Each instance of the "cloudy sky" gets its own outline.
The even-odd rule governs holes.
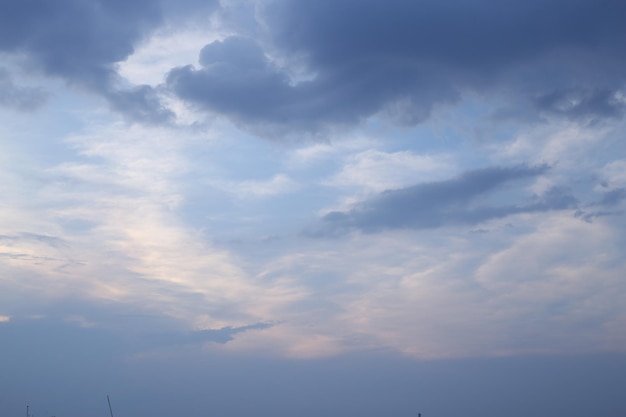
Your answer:
[[[139,417],[196,416],[417,416],[623,416],[626,409],[626,150],[626,2],[613,0],[58,0],[0,0],[0,416],[23,415],[27,403],[35,416],[105,416],[110,394],[115,415]]]

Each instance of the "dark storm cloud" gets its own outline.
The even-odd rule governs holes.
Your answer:
[[[21,111],[30,111],[35,110],[45,103],[48,96],[46,92],[38,88],[18,86],[14,83],[10,73],[5,69],[0,67],[0,106],[10,108]]]
[[[129,90],[120,89],[115,85],[121,81],[116,71],[116,64],[124,60],[133,53],[135,44],[148,33],[163,22],[162,3],[157,0],[54,0],[3,0],[0,4],[0,52],[26,57],[26,68],[65,79],[68,83],[103,94],[116,110],[123,111],[128,117],[147,122],[171,117],[171,113],[164,110],[155,92],[145,85]],[[195,5],[193,0],[182,1],[177,10],[184,10],[184,6]],[[172,1],[168,0],[163,2],[167,9],[172,9]],[[215,5],[216,1],[207,1],[205,5]]]
[[[294,102],[294,89],[289,86],[287,76],[271,66],[260,47],[252,40],[240,37],[231,37],[221,41],[216,41],[204,47],[199,55],[202,69],[197,70],[190,66],[173,69],[167,77],[167,83],[181,98],[198,103],[209,109],[245,119],[272,120],[283,117],[286,123],[292,116],[299,116],[286,104]]]
[[[537,110],[562,114],[573,118],[589,115],[614,117],[625,110],[616,97],[624,86],[626,67],[623,49],[626,44],[625,2],[610,0],[532,0],[523,2],[483,0],[469,2],[457,0],[357,0],[270,0],[260,15],[269,32],[268,41],[273,51],[307,66],[314,79],[298,83],[289,79],[287,73],[272,67],[255,43],[237,38],[211,44],[202,53],[211,59],[201,59],[202,69],[178,68],[169,75],[168,84],[181,97],[215,112],[226,114],[237,122],[315,128],[327,124],[356,122],[381,111],[402,123],[417,123],[427,118],[435,105],[454,101],[465,91],[503,90],[536,104]],[[564,104],[571,96],[576,96],[573,104]]]
[[[546,172],[548,168],[544,166],[536,167],[518,166],[509,168],[494,167],[467,172],[457,178],[438,182],[424,183],[401,189],[386,191],[357,204],[349,211],[338,211],[332,212],[323,217],[321,226],[308,232],[313,235],[337,235],[353,230],[360,230],[366,232],[376,232],[386,229],[421,229],[434,228],[452,225],[474,225],[492,219],[505,217],[512,214],[570,208],[576,207],[577,202],[567,189],[554,188],[524,205],[505,204],[501,205],[488,204],[483,201],[494,198],[494,191],[506,185],[509,192],[512,188],[509,184],[514,181],[536,177]]]
[[[609,118],[621,118],[626,108],[626,101],[622,100],[620,96],[620,92],[604,89],[573,89],[559,90],[548,93],[534,99],[533,103],[538,110],[551,114],[562,116],[575,120],[583,120],[587,119],[591,121]]]
[[[107,85],[114,73],[114,63],[122,61],[133,52],[133,46],[145,33],[161,21],[159,3],[153,0],[137,0],[133,1],[113,0],[87,0],[83,1],[61,0],[52,2],[45,0],[5,0],[0,5],[0,49],[6,52],[26,53],[34,65],[49,74],[63,77],[71,81],[97,88]]]
[[[410,86],[405,83],[407,79],[413,77],[422,70],[384,62],[373,64],[366,68],[349,68],[326,74],[319,74],[314,80],[301,82],[294,85],[288,74],[270,63],[260,46],[250,39],[239,37],[232,37],[206,45],[200,55],[200,70],[189,66],[172,69],[167,78],[167,85],[181,98],[208,110],[227,115],[244,126],[268,126],[314,130],[329,124],[353,124],[366,117],[381,110],[383,105],[390,117],[401,123],[412,124],[424,120],[429,115],[433,101],[454,101],[458,94],[441,79],[434,74],[422,80],[414,80]],[[414,99],[418,95],[428,103]],[[381,82],[385,82],[385,87],[377,86]]]

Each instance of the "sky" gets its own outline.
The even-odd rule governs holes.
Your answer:
[[[615,0],[54,0],[1,0],[0,11],[0,415],[42,417],[107,416],[109,394],[115,416],[140,417],[217,416],[308,417],[319,416],[528,417],[622,417],[626,409],[626,125],[626,2]]]

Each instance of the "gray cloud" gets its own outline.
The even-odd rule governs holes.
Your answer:
[[[260,47],[252,40],[240,37],[231,37],[221,41],[216,41],[204,47],[200,55],[200,61],[202,68],[197,70],[190,66],[172,69],[167,78],[167,85],[182,98],[198,104],[210,110],[226,113],[238,119],[253,120],[275,119],[284,117],[285,123],[292,116],[299,116],[286,104],[294,101],[295,89],[289,86],[287,76],[271,66]]]
[[[366,68],[349,68],[332,73],[319,75],[313,80],[294,84],[286,72],[272,65],[265,56],[259,45],[252,40],[241,37],[231,37],[208,45],[200,53],[201,69],[196,69],[190,66],[172,69],[167,78],[167,85],[181,98],[208,110],[227,115],[240,124],[258,129],[264,125],[280,129],[318,130],[328,125],[347,125],[357,123],[364,118],[384,109],[390,117],[402,123],[414,124],[428,118],[434,101],[455,101],[458,94],[434,74],[423,81],[415,80],[411,86],[406,84],[406,79],[415,76],[416,69],[381,61]],[[418,95],[422,98],[429,97],[433,100],[427,102],[415,100]],[[386,85],[383,89],[375,85],[384,79]]]
[[[438,182],[424,183],[401,189],[386,191],[357,204],[350,211],[338,211],[332,212],[323,217],[321,226],[308,231],[312,235],[337,235],[353,230],[360,230],[366,232],[376,232],[386,229],[421,229],[434,228],[452,225],[474,225],[492,219],[500,218],[519,213],[571,208],[577,206],[577,201],[565,188],[553,188],[544,194],[525,204],[517,205],[497,205],[485,203],[489,198],[494,198],[494,191],[504,187],[514,181],[532,178],[544,174],[549,168],[545,166],[534,167],[518,166],[507,168],[498,167],[469,171],[456,178]]]
[[[162,5],[170,12],[173,7],[173,1],[145,0],[124,1],[120,0],[59,0],[52,2],[45,0],[5,0],[0,3],[0,52],[13,53],[26,57],[25,65],[30,70],[40,71],[50,76],[60,77],[73,85],[99,93],[109,100],[114,109],[122,112],[129,118],[147,122],[162,121],[172,116],[161,104],[157,95],[149,86],[141,86],[128,90],[119,87],[120,80],[115,66],[133,53],[135,44],[164,21]],[[197,2],[188,0],[181,3],[176,9],[181,13],[188,7],[194,6]],[[216,5],[217,1],[206,1],[206,7]]]
[[[626,199],[626,188],[616,188],[618,189],[611,190],[604,193],[599,203],[600,205],[607,206],[615,206],[619,204]]]
[[[167,78],[167,87],[183,99],[209,111],[226,115],[241,125],[260,131],[293,130],[316,131],[330,126],[355,124],[375,114],[383,114],[399,124],[416,124],[428,118],[435,105],[455,102],[465,92],[506,91],[512,102],[527,102],[538,113],[588,120],[622,117],[625,107],[620,97],[625,87],[626,60],[622,53],[626,31],[619,17],[626,13],[625,3],[611,0],[538,0],[516,3],[481,0],[469,3],[456,0],[408,2],[403,0],[322,0],[314,2],[302,0],[275,0],[267,2],[258,15],[266,31],[260,42],[285,62],[299,62],[314,76],[304,82],[291,78],[290,68],[279,68],[269,61],[260,45],[250,39],[236,36],[205,46],[200,57],[201,68],[185,67],[174,68]],[[73,1],[9,0],[0,3],[0,52],[25,56],[29,67],[99,93],[109,100],[111,107],[132,120],[150,123],[169,122],[174,116],[160,100],[160,92],[146,85],[123,89],[115,66],[132,54],[136,43],[168,19],[180,20],[197,13],[204,15],[217,9],[218,1],[98,0]],[[17,108],[35,108],[41,98],[33,91],[17,90],[9,84],[0,87],[0,95],[11,96]]]
[[[624,210],[620,208],[621,203],[626,200],[626,188],[619,188],[603,192],[598,200],[591,203],[584,209],[577,209],[576,216],[587,222],[591,222],[596,218],[610,216],[619,216],[624,214]]]
[[[355,123],[380,111],[401,123],[414,124],[426,119],[435,105],[453,102],[465,91],[499,90],[535,104],[537,109],[574,118],[592,115],[596,117],[614,117],[622,114],[624,109],[614,98],[624,88],[626,61],[622,52],[626,37],[626,28],[620,17],[626,15],[626,3],[609,0],[533,0],[525,2],[503,2],[492,0],[468,2],[456,0],[410,2],[402,0],[319,0],[273,0],[259,13],[269,32],[267,42],[276,53],[304,64],[315,77],[311,80],[297,83],[284,72],[272,67],[252,41],[235,38],[208,45],[202,53],[200,70],[189,67],[173,69],[167,83],[180,97],[212,111],[224,114],[241,123],[316,129],[329,124]],[[574,95],[575,102],[563,106]]]
[[[112,108],[121,113],[130,120],[151,124],[161,124],[171,122],[175,119],[175,114],[162,103],[157,90],[150,86],[146,85],[140,85],[130,89],[107,91],[104,94],[108,99]]]
[[[557,90],[543,95],[534,99],[533,103],[538,110],[551,114],[562,116],[575,120],[583,120],[587,119],[592,122],[599,119],[614,118],[621,118],[626,110],[626,102],[620,99],[620,92],[615,90],[601,89],[588,89],[573,88],[565,90]]]
[[[48,94],[40,88],[19,86],[14,83],[10,73],[5,69],[0,66],[0,106],[6,107],[21,111],[31,111],[35,110],[43,105],[48,97]]]
[[[151,0],[139,0],[130,2],[117,0],[88,0],[79,2],[68,0],[61,0],[53,2],[42,0],[6,0],[0,6],[0,49],[6,52],[18,52],[28,54],[32,64],[49,74],[63,77],[73,82],[91,86],[97,89],[107,85],[114,73],[113,64],[123,60],[132,53],[134,43],[162,20],[158,2]]]

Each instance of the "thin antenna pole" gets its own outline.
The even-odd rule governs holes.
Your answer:
[[[26,405],[26,417],[29,417],[29,405]]]
[[[113,413],[112,411],[110,399],[108,393],[107,395],[107,399],[109,407],[111,417],[113,417]]]

